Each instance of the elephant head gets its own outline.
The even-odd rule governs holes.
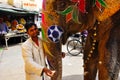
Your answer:
[[[51,25],[47,25],[49,26],[55,24],[56,24],[62,27],[64,31],[64,33],[62,38],[62,42],[64,45],[68,37],[72,34],[77,33],[75,32],[80,32],[86,29],[87,30],[91,29],[95,23],[96,20],[101,21],[105,20],[105,19],[113,14],[119,9],[119,5],[120,1],[118,0],[105,0],[106,4],[107,4],[108,4],[106,10],[103,6],[101,9],[97,8],[94,1],[96,0],[45,0],[45,5],[44,5],[46,10],[43,11],[47,14],[45,15],[49,15],[49,17],[47,17],[46,22]],[[78,17],[78,20],[80,23],[73,22],[76,20],[69,20],[69,22],[66,22],[66,16],[68,15],[62,15],[58,13],[61,11],[63,11],[69,7],[70,7],[71,5],[73,10],[71,12],[75,13],[75,9],[78,9],[75,5],[79,5],[78,1],[85,1],[84,5],[82,5],[86,7],[85,8],[86,12],[81,12],[78,10],[78,13],[76,10],[76,14],[78,15],[74,15]],[[101,4],[105,6],[105,3],[102,2],[100,2],[104,4]],[[104,0],[100,0],[102,1]],[[114,1],[114,5],[113,3]]]
[[[56,25],[54,24],[61,26],[63,28],[64,32],[62,38],[62,43],[65,44],[68,37],[72,34],[83,31],[83,30],[90,29],[94,24],[96,19],[93,12],[92,0],[88,0],[85,2],[88,2],[84,5],[88,5],[86,7],[86,11],[85,13],[79,12],[78,11],[75,5],[77,4],[76,2],[72,2],[72,0],[48,0],[44,1],[47,3],[44,6],[45,10],[43,10],[44,15],[45,13],[46,18],[45,20],[48,25],[46,26]],[[72,6],[71,14],[73,11],[73,13],[72,17],[73,15],[78,16],[75,18],[78,18],[79,23],[77,22],[73,22],[75,21],[71,19],[71,20],[68,21],[70,22],[66,22],[66,16],[68,15],[63,15],[58,12],[60,12],[64,11],[66,8],[70,7]],[[76,12],[74,15],[74,9],[75,11],[76,9],[75,13]]]

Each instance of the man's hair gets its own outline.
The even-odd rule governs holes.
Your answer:
[[[0,17],[0,21],[1,19],[3,22],[3,18]]]
[[[27,23],[25,24],[25,28],[28,32],[29,28],[31,28],[33,26],[37,27],[38,26],[34,23]]]

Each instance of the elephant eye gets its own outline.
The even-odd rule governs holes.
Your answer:
[[[66,2],[64,1],[59,1],[57,4],[57,10],[64,10],[64,9],[66,6]]]
[[[63,7],[67,5],[66,4],[65,2],[61,2],[59,6],[59,7]]]

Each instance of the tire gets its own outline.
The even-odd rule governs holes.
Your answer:
[[[79,55],[82,51],[83,49],[82,44],[79,40],[75,39],[68,41],[67,46],[67,50],[70,55],[75,56]]]

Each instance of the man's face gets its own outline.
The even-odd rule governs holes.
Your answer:
[[[28,32],[29,36],[33,38],[38,36],[39,34],[38,28],[33,25],[32,27],[28,29],[27,34]]]
[[[0,23],[4,22],[3,21],[2,17],[1,19],[0,17]]]

